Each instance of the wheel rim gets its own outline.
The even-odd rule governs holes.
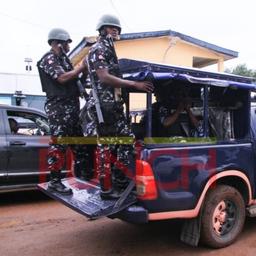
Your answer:
[[[215,232],[218,236],[222,236],[228,233],[233,227],[235,223],[236,217],[237,217],[235,204],[232,202],[228,200],[223,200],[217,205],[214,211],[212,221],[213,228]]]

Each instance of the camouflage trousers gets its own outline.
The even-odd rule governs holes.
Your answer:
[[[67,151],[69,147],[73,153],[75,161],[75,166],[81,166],[78,168],[85,168],[88,161],[88,156],[87,147],[79,143],[79,137],[84,137],[82,131],[79,121],[79,110],[80,112],[79,99],[77,98],[71,98],[65,99],[56,97],[53,99],[47,100],[45,106],[45,111],[48,117],[49,125],[50,123],[51,140],[48,152],[48,167],[49,171],[54,172],[58,172],[64,169],[64,168],[67,163]],[[78,137],[77,141],[74,140],[75,137]]]
[[[133,174],[135,161],[134,147],[132,143],[133,139],[128,142],[126,136],[122,138],[122,134],[118,137],[98,137],[98,143],[96,153],[96,166],[98,171],[99,177],[101,184],[101,189],[105,191],[111,189],[113,185],[117,185],[121,188],[127,187],[129,179],[133,178],[134,172]],[[126,144],[130,142],[132,144]]]
[[[90,98],[81,113],[81,120],[83,120],[83,130],[85,135],[88,136],[97,137],[96,164],[100,179],[101,180],[109,181],[111,175],[116,179],[123,180],[128,177],[132,177],[132,169],[134,169],[135,156],[134,151],[134,136],[131,130],[124,113],[123,108],[120,104],[117,107],[111,108],[110,114],[108,115],[104,108],[105,107],[104,103],[100,105],[104,118],[104,124],[100,127],[99,127],[93,98]],[[111,184],[104,186],[106,190]],[[113,169],[115,173],[111,173]]]

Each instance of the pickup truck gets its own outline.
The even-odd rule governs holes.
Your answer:
[[[256,84],[249,78],[229,74],[209,72],[197,69],[179,67],[126,59],[121,59],[120,63],[124,79],[141,80],[150,78],[156,89],[164,92],[171,101],[176,101],[172,94],[180,88],[185,88],[187,93],[191,100],[191,112],[201,121],[203,128],[203,137],[191,137],[188,131],[190,125],[182,112],[175,136],[167,137],[160,133],[155,135],[152,128],[154,114],[152,107],[152,96],[149,92],[146,96],[146,122],[141,122],[138,118],[130,124],[137,139],[136,146],[137,155],[134,167],[127,168],[133,180],[118,200],[102,200],[99,194],[100,189],[97,174],[97,167],[95,178],[88,182],[73,177],[65,179],[64,183],[73,189],[73,195],[63,196],[47,190],[47,183],[43,183],[38,186],[40,190],[69,207],[91,219],[97,219],[101,217],[117,218],[134,223],[146,223],[153,221],[172,219],[183,219],[184,223],[181,232],[181,240],[196,247],[200,241],[213,248],[219,248],[227,246],[234,242],[243,228],[246,216],[256,217],[256,196],[255,185],[256,163],[255,158],[256,148],[256,106],[253,102],[253,93],[256,89]],[[129,96],[136,92],[129,91],[126,101],[127,117],[129,117]],[[132,189],[135,184],[136,192]]]
[[[46,155],[50,137],[49,136],[49,127],[45,113],[36,109],[26,107],[14,106],[0,104],[0,185],[0,192],[4,192],[18,190],[35,189],[38,183],[49,179],[49,172],[47,169]],[[67,168],[66,173],[71,170]]]

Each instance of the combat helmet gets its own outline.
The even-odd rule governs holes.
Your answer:
[[[120,21],[116,16],[108,14],[106,14],[104,15],[100,18],[96,27],[96,30],[99,31],[100,31],[103,26],[114,26],[118,28],[119,30],[119,35],[121,32],[121,28],[122,30],[121,26]]]
[[[72,42],[72,38],[71,40],[69,33],[65,30],[60,28],[54,28],[51,30],[50,31],[48,35],[48,44],[52,44],[50,43],[54,40],[64,41],[67,42],[67,40],[70,44]]]

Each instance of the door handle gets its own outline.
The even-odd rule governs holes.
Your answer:
[[[26,142],[22,141],[10,141],[10,146],[22,146],[26,145]]]

